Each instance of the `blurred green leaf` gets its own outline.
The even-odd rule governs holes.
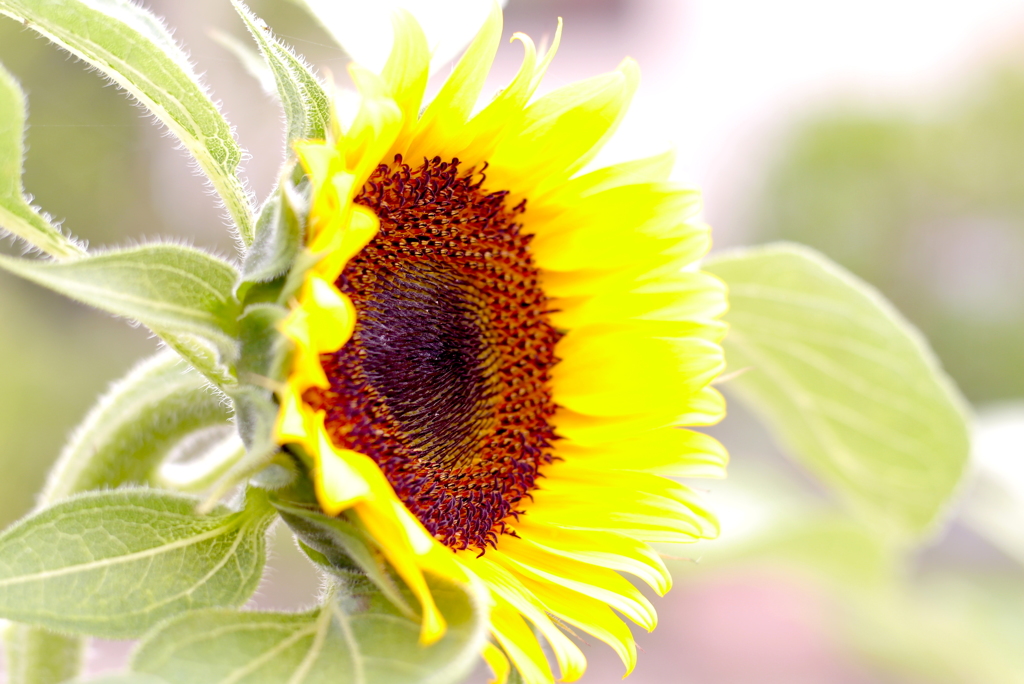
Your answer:
[[[223,397],[212,391],[204,377],[187,367],[176,353],[166,351],[139,364],[103,396],[75,432],[52,472],[41,500],[51,503],[75,493],[127,484],[145,484],[152,481],[156,470],[167,455],[189,434],[206,427],[228,423],[231,416]]]
[[[265,532],[274,512],[260,492],[251,490],[245,511],[231,512],[221,508],[208,517],[195,514],[196,499],[157,490],[129,489],[80,494],[27,517],[0,535],[0,617],[58,630],[118,639],[137,637],[161,620],[187,610],[215,606],[241,606],[255,591],[265,563]]]
[[[709,261],[705,268],[725,280],[730,289],[729,333],[724,343],[730,370],[750,369],[729,383],[760,414],[794,455],[888,534],[922,534],[935,520],[959,483],[968,457],[968,433],[962,400],[919,335],[875,290],[810,249],[786,244],[728,254]]]
[[[462,681],[478,660],[487,625],[483,604],[468,589],[431,577],[431,589],[449,625],[443,639],[428,647],[419,643],[420,622],[398,614],[390,604],[377,596],[347,596],[339,601],[333,599],[314,612],[297,614],[207,610],[188,613],[163,625],[145,638],[131,661],[134,670],[158,675],[172,684],[279,684],[286,681],[310,684],[452,684]]]
[[[331,116],[331,106],[323,87],[308,65],[289,48],[274,37],[264,21],[251,12],[246,5],[238,0],[232,0],[232,4],[259,46],[261,52],[274,77],[287,122],[287,144],[299,139],[325,139]]]
[[[230,127],[206,93],[189,64],[187,56],[158,19],[142,7],[121,0],[0,0],[0,12],[19,20],[98,69],[135,97],[178,137],[210,180],[234,221],[245,244],[252,242],[253,229],[249,200],[236,174],[242,155]]]
[[[744,543],[731,547],[710,549],[706,572],[712,573],[721,572],[722,566],[763,565],[784,566],[804,574],[811,572],[834,583],[849,587],[862,587],[888,585],[898,564],[890,546],[886,545],[874,531],[851,517],[808,506],[797,516],[793,515],[782,518]]]
[[[905,99],[884,108],[842,97],[803,118],[788,131],[764,177],[759,196],[745,198],[750,210],[749,233],[754,241],[788,240],[813,247],[878,288],[923,332],[945,368],[974,405],[1024,397],[1024,373],[1006,371],[1024,367],[1024,254],[1024,157],[1017,152],[1024,147],[1024,66],[1015,55],[994,56],[975,64],[935,97]]]
[[[46,253],[57,258],[82,255],[83,250],[35,210],[26,199],[22,185],[23,141],[26,109],[24,96],[15,78],[0,64],[0,229],[6,230]]]
[[[175,336],[167,341],[191,361],[196,357],[199,370],[204,370],[202,339],[214,344],[218,355],[231,359],[237,355],[237,344],[233,336],[239,307],[232,294],[238,273],[230,264],[197,249],[173,244],[155,244],[91,255],[62,263],[0,256],[0,268],[76,300],[117,315],[137,320],[159,334]],[[192,344],[178,344],[178,335],[183,340],[200,339]]]

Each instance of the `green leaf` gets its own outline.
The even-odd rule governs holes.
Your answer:
[[[368,537],[356,526],[343,517],[330,517],[315,511],[277,501],[272,498],[272,502],[285,522],[295,534],[307,555],[330,573],[342,579],[351,580],[354,575],[364,575],[403,615],[412,616],[413,612],[409,603],[402,594],[396,581],[389,572],[387,565]],[[309,550],[316,552],[310,555]]]
[[[134,670],[158,675],[172,684],[284,684],[452,684],[462,681],[478,660],[486,629],[486,610],[474,591],[434,578],[429,581],[439,606],[448,621],[448,630],[441,640],[429,647],[419,644],[419,621],[402,616],[378,596],[346,597],[342,601],[332,600],[314,612],[298,614],[206,610],[187,614],[161,626],[145,639],[131,661]]]
[[[126,0],[0,0],[0,13],[17,19],[101,71],[139,101],[179,139],[208,177],[237,226],[243,242],[249,245],[253,236],[251,210],[248,198],[236,174],[242,155],[231,128],[209,97],[189,64],[187,56],[175,42],[160,20],[146,10]]]
[[[0,228],[6,230],[53,257],[60,258],[78,256],[85,251],[62,233],[30,205],[25,196],[22,184],[23,142],[26,108],[24,96],[16,79],[0,64]]]
[[[185,437],[203,428],[228,423],[231,415],[224,398],[211,390],[205,378],[187,367],[174,352],[165,351],[141,363],[106,393],[76,430],[57,463],[41,498],[45,502],[52,503],[73,494],[89,490],[152,482],[161,463]]]
[[[232,4],[259,46],[261,52],[274,77],[287,122],[287,144],[295,140],[312,138],[324,139],[330,124],[331,114],[330,102],[320,82],[309,66],[288,47],[275,38],[265,23],[250,11],[246,5],[238,0],[232,0]]]
[[[262,494],[250,489],[246,511],[234,512],[221,508],[208,517],[195,514],[196,499],[157,490],[126,489],[82,494],[30,515],[0,535],[0,617],[63,631],[117,639],[137,637],[162,619],[196,608],[243,605],[257,588],[265,561],[265,531],[274,513]]]
[[[704,266],[729,284],[731,309],[726,318],[731,327],[725,341],[727,361],[732,372],[748,369],[728,384],[761,415],[793,455],[886,532],[920,534],[930,527],[956,488],[967,462],[969,445],[964,403],[919,333],[874,289],[809,248],[783,244],[721,256]]]
[[[195,357],[197,369],[208,370],[211,343],[219,357],[233,360],[237,353],[237,343],[234,337],[239,307],[232,294],[239,273],[229,264],[198,249],[172,244],[155,244],[96,254],[62,262],[22,259],[0,256],[1,268],[76,300],[117,315],[137,320],[159,334],[167,334],[168,342],[191,362]]]

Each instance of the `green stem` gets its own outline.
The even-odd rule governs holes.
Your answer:
[[[59,684],[75,678],[82,668],[84,657],[84,642],[80,637],[60,635],[42,628],[19,624],[11,624],[5,631],[3,637],[7,662],[8,684]]]

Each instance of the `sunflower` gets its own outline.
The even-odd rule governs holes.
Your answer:
[[[294,361],[281,394],[276,439],[283,445],[299,445],[312,457],[316,495],[325,513],[356,518],[422,604],[422,642],[437,640],[446,630],[423,573],[482,582],[489,591],[492,641],[483,653],[501,682],[514,665],[528,684],[554,681],[538,635],[547,641],[566,682],[584,672],[586,658],[566,632],[578,629],[612,646],[630,672],[637,658],[631,632],[619,614],[650,631],[656,624],[655,608],[621,573],[633,574],[660,594],[670,589],[671,577],[650,542],[687,542],[716,535],[716,524],[690,488],[666,477],[721,476],[727,456],[716,440],[680,426],[712,425],[724,416],[724,399],[710,384],[723,368],[724,285],[697,266],[709,247],[709,229],[693,220],[700,196],[667,182],[671,154],[582,172],[621,119],[639,80],[637,66],[627,59],[616,71],[533,98],[559,40],[542,56],[527,36],[515,34],[524,49],[523,65],[509,85],[478,110],[476,103],[502,35],[502,14],[496,8],[434,99],[423,107],[430,57],[424,33],[409,15],[396,16],[394,51],[380,75],[353,64],[349,70],[359,96],[350,116],[335,115],[329,139],[301,141],[295,150],[314,188],[305,239],[308,268],[281,331],[295,343]]]

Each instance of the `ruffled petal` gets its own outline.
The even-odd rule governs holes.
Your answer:
[[[535,196],[539,196],[565,181],[583,167],[598,151],[614,131],[624,115],[639,82],[639,70],[633,60],[626,60],[612,73],[562,87],[540,98],[525,110],[518,134],[504,138],[491,156],[489,171],[493,186],[511,189],[514,194],[528,190]]]
[[[403,118],[402,130],[393,146],[396,152],[404,148],[408,142],[407,138],[416,125],[429,75],[431,56],[426,36],[415,18],[407,10],[399,10],[393,13],[392,18],[395,39],[394,46],[382,72],[381,77],[388,87],[391,96],[401,111]]]
[[[618,533],[603,531],[583,531],[544,525],[533,522],[529,516],[525,516],[514,526],[519,536],[532,542],[549,553],[617,571],[632,574],[645,582],[661,596],[672,587],[672,579],[662,559],[647,544]]]
[[[554,679],[550,667],[537,639],[518,611],[500,596],[494,596],[494,605],[491,610],[490,619],[492,633],[521,675],[525,684],[552,684]]]
[[[407,151],[408,159],[431,158],[437,154],[447,153],[453,141],[462,140],[463,128],[469,119],[486,80],[500,41],[503,23],[502,11],[495,3],[484,25],[434,99],[427,107],[420,118]]]
[[[648,631],[653,630],[657,623],[657,615],[652,605],[635,587],[618,574],[610,570],[549,553],[527,540],[511,538],[503,541],[501,549],[488,552],[490,558],[515,573],[571,589],[605,602]]]
[[[636,646],[630,629],[605,603],[579,592],[521,576],[520,581],[542,604],[547,611],[559,619],[580,629],[609,645],[621,659],[626,668],[625,679],[635,668],[637,656]]]
[[[522,615],[532,622],[536,628],[547,639],[561,671],[561,681],[570,682],[575,681],[586,671],[586,659],[578,647],[573,643],[554,625],[537,600],[514,575],[504,568],[492,562],[485,557],[478,560],[474,565],[474,571],[491,589]]]

